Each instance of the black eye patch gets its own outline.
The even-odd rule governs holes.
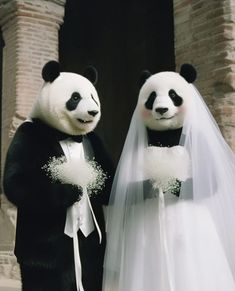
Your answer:
[[[145,101],[145,105],[146,109],[151,110],[152,110],[154,101],[155,101],[157,95],[156,92],[153,91],[149,96],[146,102]]]
[[[73,92],[70,98],[66,103],[66,106],[67,110],[71,111],[75,110],[78,104],[82,98],[80,94],[77,92]]]
[[[183,101],[182,97],[179,96],[175,91],[176,90],[170,89],[168,93],[170,98],[171,98],[175,106],[178,107],[182,105]]]

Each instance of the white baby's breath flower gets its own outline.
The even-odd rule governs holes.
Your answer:
[[[93,194],[100,190],[104,187],[105,180],[107,178],[100,165],[99,165],[94,161],[89,161],[82,159],[75,159],[67,161],[65,157],[56,158],[52,157],[48,164],[43,167],[51,178],[51,179],[55,181],[59,181],[63,184],[70,184],[78,187],[87,188],[88,192]]]
[[[162,147],[150,146],[145,149],[145,155],[144,170],[146,179],[150,179],[154,188],[161,188],[166,191],[170,188],[177,186],[177,181],[184,181],[190,177],[190,161],[188,153],[185,148],[181,146],[167,147]]]

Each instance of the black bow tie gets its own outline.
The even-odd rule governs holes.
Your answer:
[[[70,138],[74,141],[80,143],[83,141],[83,136],[81,135],[74,136],[70,135],[69,138]]]
[[[71,135],[58,131],[56,131],[56,136],[59,141],[60,141],[70,138],[74,141],[80,143],[83,141],[83,136],[81,135]]]

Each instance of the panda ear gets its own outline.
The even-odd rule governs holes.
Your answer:
[[[45,82],[50,82],[50,83],[54,81],[60,74],[60,64],[56,61],[52,60],[52,61],[47,62],[44,66],[42,70],[42,77]]]
[[[148,78],[152,75],[148,70],[145,70],[141,73],[138,83],[139,90],[141,88]]]
[[[98,73],[96,69],[94,68],[96,67],[94,67],[90,65],[91,66],[86,67],[86,68],[83,75],[85,77],[90,81],[94,84],[92,85],[96,85],[96,84],[98,80]]]
[[[180,75],[189,83],[193,83],[196,80],[197,76],[197,72],[195,68],[190,64],[183,64],[181,67],[180,71]]]

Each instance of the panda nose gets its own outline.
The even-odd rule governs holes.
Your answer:
[[[167,109],[169,108],[162,107],[157,108],[155,110],[156,112],[161,114],[162,115],[169,110]]]
[[[90,111],[88,111],[89,115],[93,116],[94,118],[98,113],[100,111],[94,110]]]

